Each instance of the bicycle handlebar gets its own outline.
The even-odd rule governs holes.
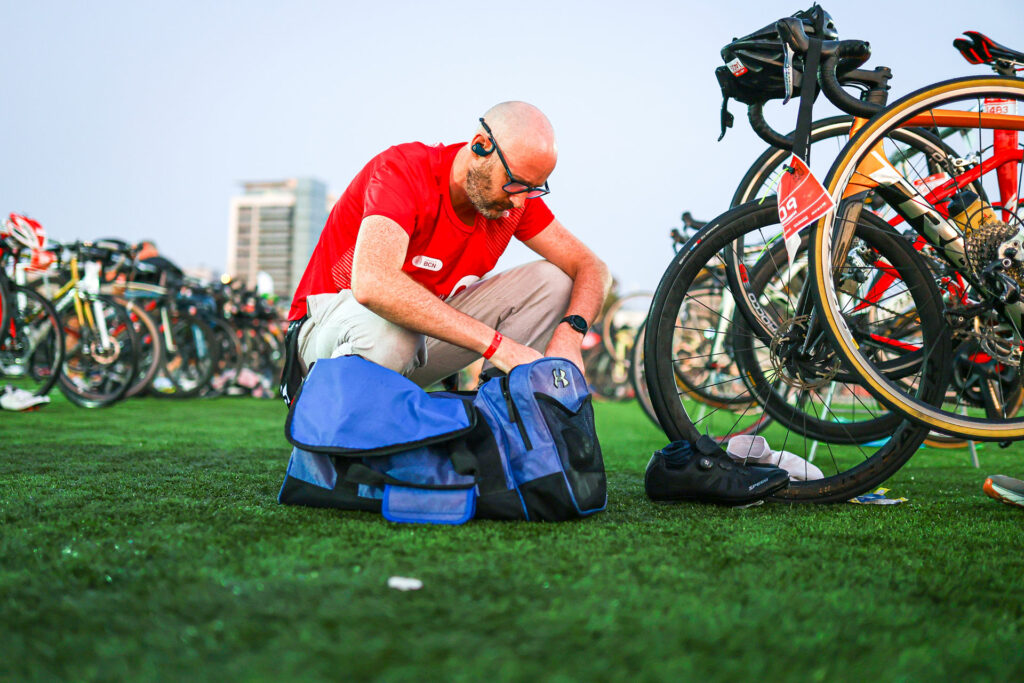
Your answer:
[[[836,71],[829,68],[828,71],[835,76],[837,82],[833,86],[863,108],[874,107],[876,112],[884,103],[884,95],[892,75],[891,70],[883,66],[870,71],[858,69],[848,71],[841,76],[835,75]],[[753,104],[748,106],[748,119],[752,129],[763,140],[772,146],[787,150],[792,148],[793,140],[792,135],[786,136],[773,129],[763,115],[763,104]],[[852,85],[860,86],[866,89],[867,101],[856,99],[846,94],[842,87]],[[844,105],[841,109],[853,115],[863,115],[849,110],[851,108]],[[844,59],[841,55],[837,59]]]
[[[825,60],[819,69],[818,78],[824,94],[836,107],[845,112],[863,118],[870,118],[883,109],[883,105],[853,97],[842,88],[838,74],[849,64],[854,64],[853,69],[861,66],[870,56],[870,45],[863,41],[840,41],[834,53]]]
[[[785,136],[774,130],[766,120],[763,113],[763,103],[756,103],[748,106],[748,120],[753,131],[763,140],[771,146],[786,150],[791,150],[793,145],[793,138],[790,136]]]
[[[866,41],[856,40],[821,40],[821,53],[822,61],[818,74],[818,80],[826,97],[839,109],[852,115],[869,118],[882,108],[872,103],[867,103],[846,93],[841,87],[839,75],[857,69],[869,59],[871,54],[870,44]],[[781,39],[797,53],[804,54],[811,48],[811,38],[807,35],[803,22],[794,17],[787,17],[776,22],[776,29]]]
[[[821,40],[822,62],[818,70],[817,79],[823,93],[841,111],[858,117],[870,118],[884,107],[884,96],[892,71],[886,67],[876,67],[874,71],[866,71],[858,69],[870,58],[871,51],[869,42],[858,40]],[[792,136],[786,136],[773,129],[763,115],[763,102],[748,105],[748,120],[755,133],[770,145],[783,149],[792,149],[793,142]],[[798,54],[804,54],[811,48],[811,41],[802,22],[794,17],[788,17],[776,22],[776,29],[781,39]],[[860,85],[867,88],[867,100],[852,96],[844,90],[844,85]]]

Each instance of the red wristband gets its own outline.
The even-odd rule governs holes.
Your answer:
[[[494,354],[498,348],[503,339],[503,337],[501,333],[495,330],[495,334],[491,343],[487,350],[483,354],[483,359],[490,359]]]

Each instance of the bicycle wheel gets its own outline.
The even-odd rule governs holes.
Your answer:
[[[646,325],[646,320],[638,330],[630,354],[629,372],[630,382],[633,388],[635,396],[644,413],[655,425],[660,427],[649,393],[644,370],[643,349]]]
[[[675,383],[678,389],[696,401],[694,420],[701,423],[705,415],[714,408],[727,408],[734,412],[754,409],[749,397],[742,393],[747,390],[739,377],[740,370],[733,365],[712,363],[710,369],[699,360],[706,354],[699,350],[692,357],[696,362],[680,362],[676,367]],[[637,399],[646,414],[657,426],[661,426],[654,407],[647,378],[644,351],[647,322],[640,329],[631,351],[630,378]],[[772,423],[772,417],[766,413],[747,419],[740,419],[728,429],[711,435],[719,442],[725,442],[734,436],[759,434]],[[702,306],[686,314],[688,325],[700,324]],[[696,293],[694,298],[706,302],[706,297],[714,295],[714,290],[704,290]],[[714,348],[715,325],[711,324],[706,330],[711,336],[710,348]],[[700,381],[699,377],[706,377],[711,373],[725,381]],[[682,359],[686,357],[682,350],[684,346],[678,346],[676,355]],[[731,341],[723,348],[732,349]],[[688,335],[684,338],[693,339],[696,335]],[[729,332],[725,332],[722,337],[729,336]],[[706,338],[703,343],[709,345]]]
[[[864,379],[865,387],[887,405],[936,431],[972,440],[1010,440],[1024,438],[1024,418],[1016,399],[1021,389],[1021,351],[1024,345],[1019,297],[1024,276],[1019,260],[1022,220],[1017,198],[1022,190],[1020,130],[1024,130],[1024,81],[997,77],[971,77],[938,83],[906,96],[871,120],[842,151],[824,183],[831,196],[842,201],[815,226],[812,265],[813,292],[822,325],[844,363]],[[846,217],[866,208],[910,225],[932,245],[921,249],[943,287],[948,332],[958,349],[952,373],[955,390],[936,403],[925,400],[914,390],[916,382],[889,377],[860,342],[857,325],[841,292],[850,285],[851,258],[845,244],[848,234]],[[945,140],[960,147],[959,152],[942,160],[943,174],[936,178],[895,169],[884,160],[904,150],[896,135],[906,127],[926,125],[954,133]],[[958,192],[967,185],[979,189],[971,206],[963,206],[969,196]]]
[[[283,344],[260,322],[252,322],[252,327],[244,328],[242,339],[243,362],[239,374],[240,380],[236,383],[248,389],[254,397],[273,397],[276,391],[275,384],[280,376],[283,362]]]
[[[602,316],[601,325],[601,340],[608,352],[618,363],[627,363],[629,354],[638,330],[644,323],[653,295],[649,292],[634,292],[617,299]]]
[[[107,296],[81,298],[81,315],[77,306],[68,306],[61,314],[61,328],[65,339],[66,354],[59,380],[59,387],[68,399],[79,406],[92,408],[110,405],[123,398],[135,379],[138,366],[138,340],[134,326],[126,309]]]
[[[698,274],[690,289],[689,302],[699,303],[680,310],[678,316],[683,323],[679,336],[674,342],[674,356],[680,359],[674,367],[676,385],[694,399],[711,407],[738,410],[749,408],[751,401],[739,370],[731,354],[730,323],[736,302],[726,284],[724,270],[716,266]]]
[[[151,394],[155,396],[185,398],[197,396],[208,384],[215,370],[217,361],[216,348],[211,328],[203,321],[190,313],[179,311],[168,311],[169,333],[172,343],[167,346],[163,367],[154,382],[154,388],[163,377],[160,388]]]
[[[597,398],[610,401],[623,401],[632,398],[632,388],[629,383],[628,370],[624,364],[617,361],[611,356],[602,344],[598,343],[591,348],[583,351],[582,358],[586,372],[587,381],[592,392]]]
[[[799,293],[786,290],[791,279],[776,269],[765,270],[763,257],[778,243],[777,211],[774,200],[761,205],[756,202],[732,209],[708,224],[690,240],[670,266],[659,284],[649,317],[645,343],[645,361],[648,384],[658,420],[670,438],[695,440],[702,432],[721,434],[762,413],[755,390],[744,388],[749,408],[721,408],[701,414],[699,405],[676,386],[675,366],[690,359],[676,357],[679,336],[694,331],[684,313],[691,308],[703,309],[708,319],[696,330],[729,329],[735,346],[737,339],[750,346],[769,387],[778,387],[778,400],[794,406],[786,422],[770,426],[764,433],[774,449],[790,451],[816,463],[823,471],[824,479],[794,482],[778,496],[784,501],[833,502],[846,500],[873,487],[896,471],[915,452],[928,430],[894,418],[855,384],[846,381],[825,348],[806,357],[791,358],[782,353],[796,346],[795,324]],[[695,282],[700,296],[705,292],[704,273],[718,273],[719,287],[725,288],[723,251],[740,238],[749,246],[741,261],[749,264],[758,281],[769,280],[755,299],[763,303],[765,291],[773,297],[765,314],[765,329],[772,329],[772,321],[790,321],[784,326],[776,324],[768,342],[752,332],[736,308],[728,319],[722,307],[693,297]],[[813,421],[835,423],[834,431],[845,434],[852,443],[840,446],[801,435],[800,430]],[[921,268],[905,273],[922,305],[938,305],[934,285]],[[859,424],[892,425],[879,443],[858,443]],[[728,356],[735,363],[735,348],[710,351],[706,346],[699,362],[710,363]],[[785,380],[799,379],[800,391],[787,391]],[[882,237],[885,248],[899,249]],[[936,336],[934,330],[928,330],[928,340]],[[743,375],[752,368],[740,366]]]
[[[2,270],[2,266],[0,266],[0,341],[3,341],[5,335],[9,333],[8,327],[11,316],[12,305],[10,301],[10,295],[8,281],[6,274]]]
[[[0,336],[0,375],[6,383],[39,396],[47,395],[57,380],[64,357],[64,339],[60,332],[60,324],[58,315],[52,304],[40,294],[26,287],[12,286],[8,291],[8,321],[5,326],[6,334]]]
[[[209,322],[213,336],[213,344],[216,349],[217,361],[213,375],[202,393],[203,396],[216,396],[224,394],[228,388],[238,377],[244,362],[242,343],[239,338],[239,331],[225,320],[218,318],[211,318]]]
[[[139,341],[138,366],[136,377],[125,395],[125,399],[142,394],[147,390],[162,366],[164,354],[162,336],[156,322],[143,307],[132,301],[126,301],[125,305]]]
[[[858,378],[842,368],[827,345],[808,344],[806,338],[814,326],[810,317],[799,314],[799,293],[803,290],[807,273],[806,248],[809,239],[804,234],[799,251],[790,265],[784,240],[774,238],[747,256],[751,263],[745,279],[730,285],[757,314],[755,323],[742,318],[735,322],[734,353],[748,385],[768,414],[804,437],[836,444],[864,443],[881,440],[903,420],[898,414],[879,410],[859,385]],[[865,295],[860,297],[857,309],[861,333],[892,377],[911,375],[924,360],[924,346],[932,347],[934,359],[951,360],[952,352],[938,326],[925,327],[920,318],[920,310],[934,316],[941,309],[941,300],[928,269],[921,264],[912,246],[882,220],[867,212],[860,219],[852,246],[873,269],[864,268]],[[941,396],[947,384],[921,386],[933,400]],[[751,331],[754,323],[772,330],[771,337]],[[759,238],[769,233],[774,224],[757,230]],[[766,214],[768,223],[778,223],[774,215]]]

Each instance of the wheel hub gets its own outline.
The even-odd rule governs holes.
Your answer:
[[[817,389],[830,383],[839,372],[840,362],[831,351],[820,348],[805,349],[804,344],[809,316],[803,315],[784,320],[777,328],[769,346],[771,363],[778,379],[790,386],[804,390]]]

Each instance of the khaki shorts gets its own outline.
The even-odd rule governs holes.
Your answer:
[[[307,298],[308,320],[303,324],[298,341],[299,354],[307,367],[319,358],[358,355],[409,377],[421,386],[427,386],[462,369],[480,358],[478,353],[403,328],[377,315],[357,302],[349,289],[336,293],[314,295]],[[566,312],[572,289],[572,280],[556,266],[546,261],[538,261],[514,268],[476,282],[446,302],[454,308],[496,329],[509,338],[543,352],[556,326]]]

